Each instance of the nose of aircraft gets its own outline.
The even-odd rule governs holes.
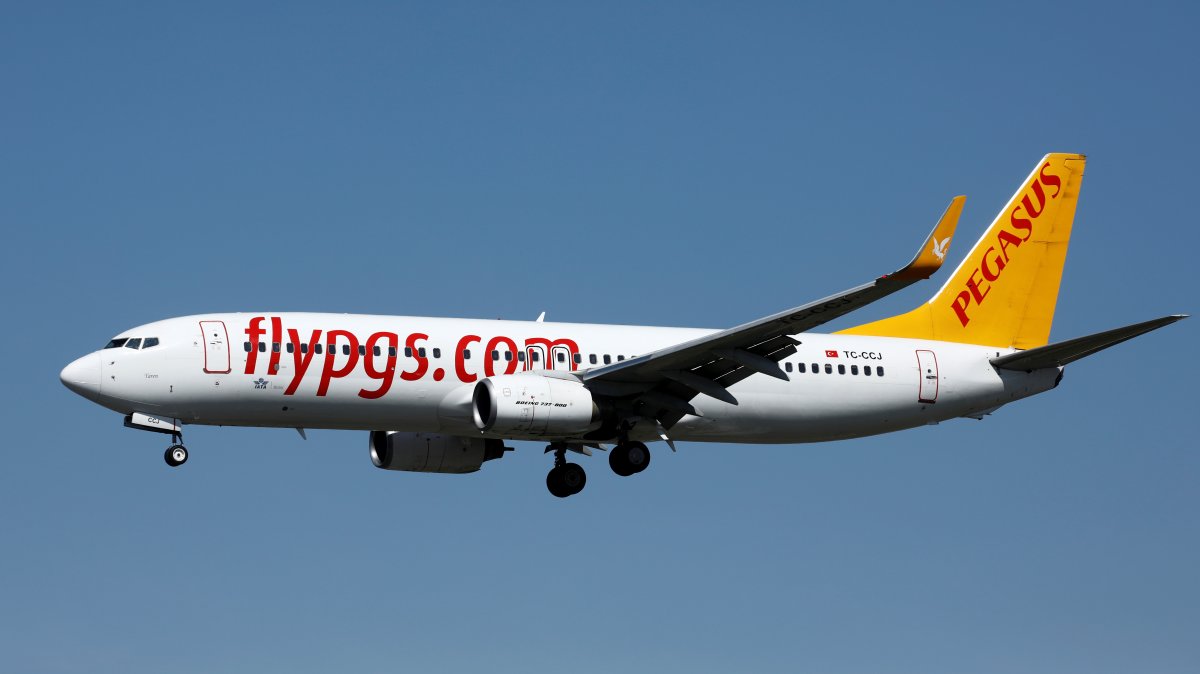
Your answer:
[[[101,355],[97,352],[82,357],[68,364],[60,373],[60,379],[65,386],[72,391],[86,398],[93,399],[100,395],[101,375]]]

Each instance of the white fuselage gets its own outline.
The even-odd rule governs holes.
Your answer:
[[[471,396],[478,379],[493,375],[544,369],[578,371],[641,355],[715,332],[699,329],[462,319],[304,313],[235,313],[174,318],[130,329],[113,340],[157,338],[155,346],[135,349],[119,346],[94,352],[72,364],[73,390],[113,410],[175,419],[184,424],[405,431],[484,437],[471,420]],[[1009,351],[947,342],[805,333],[798,336],[797,352],[780,362],[789,378],[785,381],[757,373],[730,387],[737,406],[699,394],[691,403],[702,416],[685,416],[669,433],[676,440],[764,443],[814,442],[878,434],[964,416],[980,415],[1011,401],[1054,388],[1060,376],[1060,368],[1025,373],[996,370],[988,360]],[[659,439],[653,428],[642,425],[633,430],[638,439]]]

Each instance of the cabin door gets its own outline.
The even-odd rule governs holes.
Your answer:
[[[919,391],[919,403],[932,403],[936,402],[939,384],[937,361],[934,352],[927,350],[917,350],[916,353],[918,362],[920,378]]]
[[[204,349],[204,373],[225,374],[231,372],[227,330],[223,321],[201,321],[200,326],[202,334]]]

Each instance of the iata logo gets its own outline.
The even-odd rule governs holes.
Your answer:
[[[260,378],[252,382],[254,384],[254,388],[258,390],[266,389],[269,382],[263,378]]]
[[[1023,195],[1020,202],[1010,213],[1008,224],[1012,230],[1000,226],[996,233],[996,243],[986,249],[979,264],[971,273],[964,284],[964,289],[957,294],[951,306],[963,327],[969,324],[968,308],[973,304],[977,306],[983,303],[991,289],[991,284],[999,279],[1018,248],[1032,237],[1035,223],[1043,213],[1047,202],[1046,188],[1054,188],[1054,192],[1048,196],[1052,200],[1061,193],[1062,181],[1060,177],[1047,172],[1051,164],[1047,161],[1041,168],[1038,175],[1031,184],[1031,191]]]
[[[944,261],[944,260],[951,237],[947,237],[939,242],[935,238],[931,251],[933,255],[937,257],[940,261]]]

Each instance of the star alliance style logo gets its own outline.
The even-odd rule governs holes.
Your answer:
[[[255,389],[266,389],[269,382],[265,379],[261,377],[253,382]]]

